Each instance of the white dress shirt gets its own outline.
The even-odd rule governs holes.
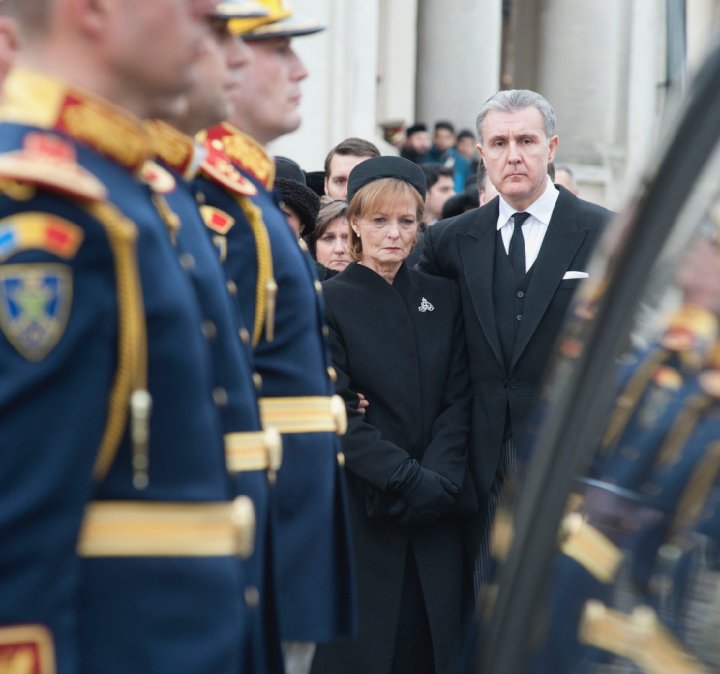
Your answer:
[[[545,192],[524,211],[530,214],[522,227],[522,231],[525,242],[525,254],[526,272],[531,268],[537,258],[558,198],[559,192],[548,176]],[[497,227],[501,234],[505,250],[508,252],[511,238],[514,228],[513,215],[518,211],[506,203],[501,194],[499,200],[499,213]]]

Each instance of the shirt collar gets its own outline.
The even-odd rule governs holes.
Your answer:
[[[548,176],[545,190],[543,194],[524,211],[531,214],[531,216],[544,225],[548,225],[552,216],[559,192]],[[507,224],[509,220],[517,210],[509,205],[500,194],[499,199],[499,213],[497,225],[498,231]]]

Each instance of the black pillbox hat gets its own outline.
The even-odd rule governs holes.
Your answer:
[[[349,175],[348,181],[347,200],[351,200],[359,189],[376,180],[387,178],[393,178],[404,181],[411,185],[424,199],[426,194],[427,186],[424,173],[418,165],[404,158],[395,156],[380,156],[364,160],[353,168]]]

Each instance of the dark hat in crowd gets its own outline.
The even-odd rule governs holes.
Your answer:
[[[276,174],[276,178],[281,179],[294,180],[306,186],[306,178],[305,173],[297,162],[284,156],[275,156]]]
[[[315,192],[318,196],[322,197],[324,194],[324,184],[325,174],[323,170],[318,171],[305,171],[306,185]]]
[[[302,231],[303,237],[307,236],[314,228],[317,217],[320,207],[320,199],[316,193],[304,184],[293,179],[281,178],[277,178],[275,182],[275,187],[282,201],[299,216],[302,226]]]
[[[479,197],[477,187],[473,189],[455,194],[449,198],[445,202],[442,208],[441,220],[456,216],[479,206]]]
[[[348,202],[352,199],[358,190],[373,181],[385,178],[393,178],[408,182],[424,199],[427,189],[425,175],[418,165],[404,158],[395,156],[381,156],[368,159],[355,166],[349,174],[347,196]]]
[[[427,132],[428,130],[427,126],[423,123],[415,123],[407,128],[405,133],[407,138],[416,133],[423,132]]]

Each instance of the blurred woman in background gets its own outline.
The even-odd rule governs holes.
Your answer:
[[[313,232],[307,239],[310,250],[318,264],[335,273],[319,273],[322,279],[327,278],[345,269],[351,260],[349,252],[349,234],[350,230],[346,215],[348,204],[343,200],[330,200],[323,197]]]

